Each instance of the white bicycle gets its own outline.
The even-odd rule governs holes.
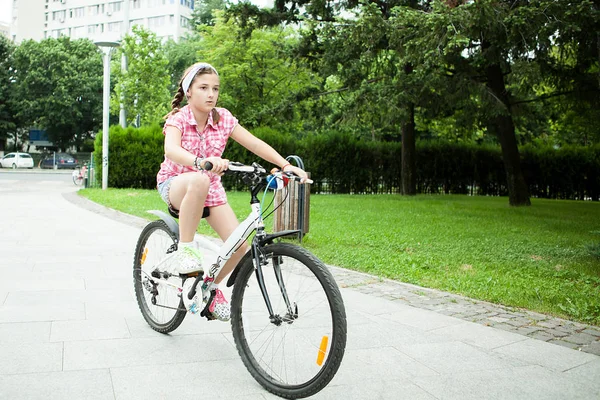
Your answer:
[[[317,257],[298,245],[281,242],[281,238],[298,233],[292,230],[266,234],[263,220],[263,209],[257,195],[264,189],[282,187],[290,180],[300,180],[296,176],[280,172],[270,175],[258,163],[249,166],[231,162],[226,173],[238,175],[250,188],[251,212],[220,248],[204,239],[202,246],[210,248],[218,255],[203,266],[205,270],[188,275],[174,275],[169,273],[179,239],[178,221],[162,211],[149,211],[161,218],[148,224],[143,230],[136,246],[133,272],[136,297],[143,316],[152,328],[161,333],[170,333],[178,327],[189,312],[211,319],[208,307],[214,294],[207,300],[200,289],[205,273],[210,277],[216,277],[232,254],[255,232],[251,240],[250,250],[240,261],[228,279],[227,286],[233,285],[231,304],[231,324],[233,336],[238,352],[251,375],[267,390],[281,397],[296,398],[311,396],[325,387],[335,375],[340,365],[345,351],[347,328],[345,309],[340,291],[330,271]]]

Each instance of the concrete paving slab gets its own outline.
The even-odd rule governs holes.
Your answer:
[[[72,303],[63,305],[48,305],[44,304],[24,306],[17,305],[11,306],[5,306],[0,307],[0,323],[17,322],[51,321],[64,320],[76,320],[85,319],[85,311],[83,303]]]
[[[85,302],[86,314],[86,319],[101,319],[122,318],[138,316],[140,313],[139,308],[135,300],[131,299],[130,300],[120,301],[107,301],[103,300],[87,301]]]
[[[565,371],[570,369],[599,359],[597,356],[590,354],[571,350],[565,347],[558,346],[541,341],[532,339],[527,340],[514,343],[497,348],[493,350],[494,353],[501,354],[521,359],[531,364],[539,365],[555,371]]]
[[[0,281],[0,290],[7,291],[35,291],[58,290],[67,290],[84,289],[84,280],[76,278],[57,278],[51,279],[41,278],[33,275],[28,278],[19,278]]]
[[[378,347],[380,348],[362,349],[351,349],[347,350],[344,356],[344,361],[333,380],[331,385],[350,385],[360,382],[375,380],[376,381],[381,380],[385,375],[397,379],[403,379],[415,376],[421,376],[438,375],[440,373],[393,347]],[[360,365],[360,369],[355,367]]]
[[[492,349],[504,346],[509,344],[527,340],[525,336],[484,326],[479,324],[468,322],[461,322],[461,323],[432,330],[430,332],[451,339],[459,340],[465,343],[470,344],[485,349]]]
[[[27,322],[23,323],[0,323],[0,343],[4,346],[9,346],[14,343],[40,343],[49,342],[50,336],[51,322]]]
[[[116,302],[134,300],[132,290],[120,290],[116,288],[108,288],[104,289],[94,289],[86,290],[82,289],[74,290],[59,290],[37,291],[20,291],[8,293],[3,305],[17,306],[20,305],[37,305],[41,304],[52,305],[67,305],[73,303],[97,302],[108,301]]]
[[[62,371],[63,343],[12,343],[9,345],[3,344],[0,348],[0,376],[5,375],[19,374],[39,372],[43,372]]]
[[[399,322],[405,325],[411,326],[425,331],[429,331],[462,323],[462,321],[456,318],[450,317],[431,311],[405,306],[405,308],[399,311],[395,311],[389,314],[381,314],[381,318],[388,320]]]
[[[131,338],[127,324],[124,318],[116,319],[102,319],[75,321],[54,321],[51,325],[50,342],[56,342],[79,341],[91,340]]]
[[[506,400],[547,400],[551,399],[560,400],[566,399],[573,400],[588,400],[600,397],[600,387],[597,383],[577,381],[552,372],[539,366],[526,366],[502,370],[481,370],[435,376],[421,377],[414,377],[413,382],[440,400]]]
[[[563,374],[564,376],[577,378],[587,382],[600,383],[600,359],[597,359],[578,366],[565,371]]]
[[[443,343],[435,343],[408,345],[398,347],[399,351],[420,362],[435,371],[444,374],[460,371],[496,370],[509,369],[518,366],[530,365],[516,358],[507,357],[500,354],[494,354],[460,342],[445,342]]]
[[[173,364],[160,364],[122,368],[111,368],[115,396],[116,400],[179,399],[186,399],[209,398],[235,399],[244,395],[250,398],[263,398],[264,389],[258,385],[246,370],[241,361],[238,359],[216,360],[208,362],[192,362]]]
[[[311,398],[317,400],[361,399],[378,400],[434,400],[438,399],[427,392],[427,391],[408,380],[397,379],[396,377],[385,377],[381,375],[376,379],[364,380],[360,379],[350,384],[339,385],[331,384]]]
[[[0,375],[0,398],[15,400],[56,400],[75,399],[98,400],[114,400],[113,389],[109,369],[97,370],[39,373],[34,373],[18,375]]]
[[[392,322],[377,320],[368,324],[350,325],[352,327],[348,331],[346,349],[363,349],[416,344],[446,342],[453,340],[434,333],[425,332],[410,326]]]
[[[13,277],[22,278],[30,277],[33,271],[34,267],[34,263],[28,263],[20,261],[16,261],[12,262],[4,260],[0,265],[0,273],[5,279],[9,277]]]
[[[239,358],[236,351],[222,334],[189,335],[177,336],[164,335],[157,333],[158,337],[146,338],[64,342],[64,370],[71,370],[149,365],[156,365],[195,362],[199,360],[213,361]]]

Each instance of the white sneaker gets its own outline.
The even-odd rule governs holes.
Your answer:
[[[202,255],[199,250],[192,247],[186,247],[180,247],[175,254],[175,258],[177,262],[175,268],[173,272],[175,274],[188,274],[197,272],[202,270],[202,263],[203,259]]]

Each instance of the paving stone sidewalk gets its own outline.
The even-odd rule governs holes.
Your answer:
[[[330,266],[336,280],[341,287],[349,288],[363,293],[446,315],[519,334],[532,338],[600,356],[600,327],[584,324],[526,310],[507,307],[432,289],[425,288],[333,266]],[[79,196],[73,192],[62,194],[66,199],[89,210],[141,228],[149,221],[104,207]]]
[[[593,354],[600,355],[600,327],[574,322],[522,309],[516,309],[472,299],[449,293],[394,281],[336,267],[332,267],[336,280],[340,286],[352,288],[363,293],[395,301],[418,308],[426,309],[442,314],[523,335],[532,338]]]

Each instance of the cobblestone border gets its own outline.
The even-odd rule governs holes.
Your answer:
[[[531,338],[540,340],[600,356],[600,327],[570,321],[522,309],[518,309],[472,299],[441,291],[381,278],[367,274],[329,265],[339,286],[370,295],[395,301],[418,308],[425,309],[445,315],[523,335]],[[149,222],[139,217],[132,216],[98,204],[80,196],[76,192],[62,193],[65,199],[81,207],[126,224],[142,228]]]

